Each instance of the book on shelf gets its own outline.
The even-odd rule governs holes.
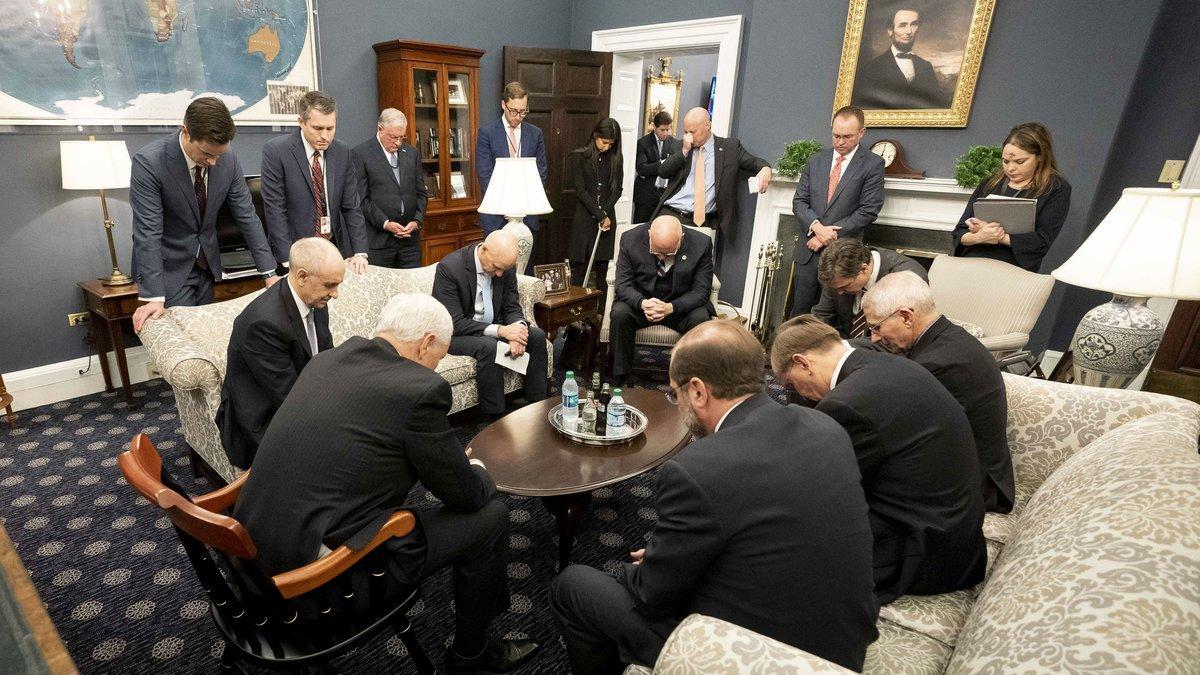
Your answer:
[[[465,185],[465,178],[463,172],[457,171],[453,171],[451,174],[451,182],[452,198],[459,198],[467,196]]]

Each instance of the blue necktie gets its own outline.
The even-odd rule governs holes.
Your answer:
[[[479,288],[479,292],[481,303],[483,310],[483,323],[490,325],[493,323],[494,315],[493,308],[490,296],[490,293],[485,293],[485,284],[488,288],[486,289],[490,292],[490,286],[487,275],[480,273]]]
[[[388,156],[390,165],[393,171],[398,186],[400,183],[400,174],[398,166],[398,155],[395,153],[389,153]],[[400,210],[402,214],[404,210],[403,200],[401,198],[400,205]]]

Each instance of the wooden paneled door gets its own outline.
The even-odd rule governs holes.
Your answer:
[[[540,128],[545,136],[548,163],[546,193],[555,212],[541,217],[532,256],[532,264],[559,262],[567,258],[569,227],[574,213],[575,194],[568,164],[570,153],[587,142],[595,123],[609,116],[612,64],[612,53],[505,46],[503,50],[503,82],[520,81],[529,93],[529,114],[526,121]]]
[[[1200,301],[1182,301],[1177,303],[1142,390],[1174,395],[1200,403]]]

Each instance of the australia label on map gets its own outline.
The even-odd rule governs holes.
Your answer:
[[[0,0],[0,123],[102,121],[130,124],[176,123],[187,103],[199,94],[220,97],[235,115],[268,98],[268,81],[315,86],[315,66],[312,59],[309,0],[55,0],[51,2]]]

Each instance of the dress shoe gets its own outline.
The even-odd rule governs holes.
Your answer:
[[[507,639],[501,640],[489,639],[483,651],[479,656],[469,659],[460,656],[450,649],[446,653],[446,673],[462,675],[473,674],[507,673],[517,669],[528,662],[536,655],[540,648],[539,644],[531,640],[519,639]]]

